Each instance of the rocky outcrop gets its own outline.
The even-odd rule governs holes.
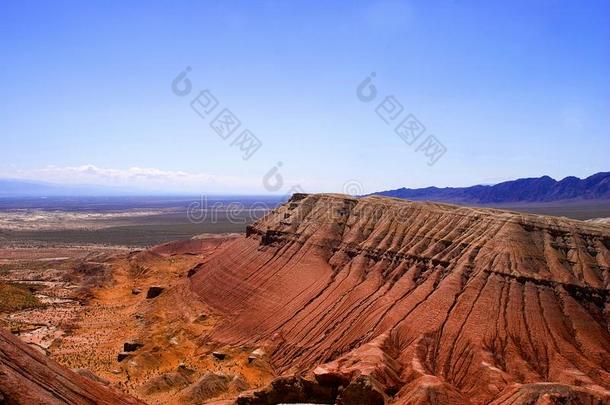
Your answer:
[[[298,195],[247,229],[247,236],[236,240],[205,262],[205,271],[196,272],[188,281],[202,300],[224,318],[209,335],[224,345],[266,346],[273,365],[279,373],[311,373],[337,391],[337,401],[350,395],[378,395],[385,403],[410,404],[507,402],[527,404],[527,399],[590,394],[597,402],[606,400],[610,386],[610,227],[561,218],[376,197],[357,198],[335,195]],[[563,387],[550,393],[547,382]],[[303,385],[301,380],[279,385]],[[270,388],[270,395],[279,392]]]
[[[337,391],[335,387],[322,385],[314,381],[298,376],[288,376],[284,377],[280,377],[271,382],[271,384],[263,389],[249,393],[240,395],[236,402],[239,405],[273,405],[281,403],[307,403],[311,402],[316,403],[327,404],[334,403],[337,396]]]
[[[201,403],[206,400],[213,398],[229,390],[229,385],[232,380],[232,377],[223,373],[218,373],[206,372],[203,376],[190,386],[186,390],[183,396],[184,400],[189,403]]]
[[[190,369],[184,365],[180,365],[175,371],[164,373],[148,380],[142,388],[142,392],[149,395],[166,392],[178,391],[192,384],[195,371]]]
[[[93,379],[85,377],[60,365],[31,348],[14,336],[4,330],[0,330],[0,398],[2,403],[13,404],[139,404],[140,402],[123,393],[117,392],[101,384]]]

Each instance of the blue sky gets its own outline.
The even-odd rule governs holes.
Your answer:
[[[0,5],[0,177],[36,179],[59,182],[126,186],[140,189],[196,192],[267,193],[262,178],[282,178],[272,192],[281,194],[297,184],[307,191],[343,191],[349,186],[362,193],[401,187],[458,186],[545,175],[560,178],[570,175],[585,176],[610,169],[610,1],[367,1],[271,1],[165,2],[143,1],[55,2],[3,1]],[[411,113],[427,128],[414,145],[408,145],[393,131],[397,120],[387,124],[376,114],[376,107],[389,95],[404,107],[399,119]],[[209,128],[215,114],[228,107],[242,124],[226,141]],[[220,102],[211,115],[201,119],[189,104],[205,88]],[[246,128],[260,140],[263,146],[247,161],[233,141]],[[369,104],[358,100],[355,88],[373,71],[378,97]],[[189,65],[192,90],[186,97],[175,96],[171,89],[172,80]],[[434,165],[418,146],[432,135],[447,149]],[[268,174],[280,162],[279,171]]]

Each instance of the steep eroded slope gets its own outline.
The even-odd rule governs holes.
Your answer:
[[[314,372],[319,382],[347,386],[337,402],[349,403],[350,387],[379,391],[381,401],[396,403],[523,403],[560,397],[592,404],[610,400],[610,337],[609,328],[610,296],[610,227],[559,218],[375,197],[357,199],[338,195],[295,195],[290,201],[247,229],[247,235],[205,263],[204,268],[191,278],[192,288],[207,303],[227,319],[210,337],[227,344],[266,345],[271,349],[273,363],[280,373]]]

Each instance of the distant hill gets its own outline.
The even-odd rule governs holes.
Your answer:
[[[504,182],[494,185],[477,185],[469,187],[452,187],[442,188],[432,187],[416,189],[403,188],[375,193],[373,194],[405,199],[474,204],[492,204],[515,203],[544,202],[570,200],[610,200],[610,172],[601,172],[583,179],[571,176],[558,181],[548,176],[536,178],[525,178]]]
[[[15,179],[0,179],[0,198],[15,197],[46,197],[69,196],[84,196],[107,195],[129,195],[134,193],[134,191],[126,188],[117,188],[89,185],[64,185],[38,181]]]
[[[0,197],[10,197],[37,196],[50,194],[51,195],[55,195],[63,188],[60,186],[42,182],[13,179],[0,179]]]

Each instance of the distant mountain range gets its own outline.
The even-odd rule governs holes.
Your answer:
[[[373,194],[413,200],[425,200],[443,202],[474,204],[523,203],[571,200],[610,200],[610,172],[601,172],[583,179],[571,176],[558,181],[548,176],[536,178],[526,178],[508,181],[493,185],[477,185],[469,187],[448,187],[444,188],[432,187],[413,189],[404,188],[379,192]]]

